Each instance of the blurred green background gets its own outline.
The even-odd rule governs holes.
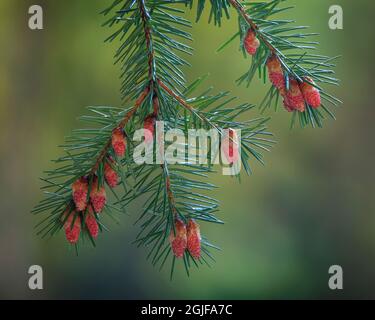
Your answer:
[[[324,129],[289,130],[289,114],[280,110],[268,125],[279,141],[271,153],[266,155],[266,167],[256,165],[254,176],[244,178],[241,185],[233,179],[219,175],[213,178],[221,188],[216,193],[222,204],[220,217],[227,222],[224,226],[201,226],[205,233],[224,250],[216,254],[217,262],[212,269],[202,268],[187,278],[181,265],[173,281],[169,282],[169,269],[159,272],[146,261],[146,252],[131,245],[137,230],[132,226],[138,213],[135,206],[132,217],[123,217],[121,226],[111,226],[111,232],[100,236],[98,248],[85,247],[78,258],[66,245],[62,234],[47,242],[36,237],[33,227],[37,221],[29,212],[41,197],[39,177],[45,169],[52,168],[51,160],[61,154],[57,146],[71,130],[80,126],[75,119],[85,112],[84,107],[90,105],[120,105],[118,71],[112,60],[114,48],[103,43],[109,31],[100,27],[104,19],[97,13],[113,0],[27,1],[0,0],[0,7],[0,167],[1,171],[0,188],[1,219],[0,226],[0,298],[67,298],[182,299],[339,298],[375,298],[375,280],[374,130],[373,119],[375,112],[372,95],[374,68],[373,15],[375,11],[375,2],[367,0],[347,1],[331,0],[290,0],[289,4],[296,4],[292,18],[320,33],[321,52],[330,55],[343,54],[337,70],[342,86],[333,90],[345,103],[337,112],[337,121],[326,120]],[[233,82],[250,64],[238,50],[238,43],[230,45],[223,53],[215,54],[217,47],[236,31],[237,26],[234,12],[232,21],[226,21],[220,29],[207,24],[207,16],[193,27],[195,54],[191,59],[192,67],[186,71],[190,81],[207,72],[211,75],[207,82],[218,90],[230,90],[243,101],[260,103],[266,88],[256,80],[251,88],[237,87]],[[28,267],[34,263],[44,267],[44,291],[30,291],[27,286]],[[29,5],[42,4],[45,19],[43,31],[30,31],[27,24]],[[344,31],[333,31],[328,28],[328,7],[333,4],[341,4],[344,9]],[[344,291],[328,290],[328,267],[335,263],[344,268]],[[188,11],[186,15],[192,19],[196,12]]]

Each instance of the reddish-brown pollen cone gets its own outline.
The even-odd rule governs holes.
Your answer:
[[[85,218],[85,222],[87,229],[89,232],[92,238],[97,238],[99,232],[99,228],[95,215],[91,206],[90,206],[87,213]]]
[[[90,200],[94,210],[97,213],[101,213],[106,203],[106,192],[104,186],[98,187],[98,179],[99,178],[95,177],[92,184],[91,189],[90,196]]]
[[[187,232],[185,224],[180,220],[176,218],[175,225],[175,230],[172,229],[170,235],[169,239],[171,246],[173,252],[176,258],[182,258],[187,247]]]
[[[83,211],[86,209],[87,203],[88,183],[86,177],[82,177],[72,184],[72,194],[73,200],[78,211]]]
[[[187,248],[193,258],[198,259],[201,257],[201,239],[200,228],[198,224],[192,219],[188,221],[187,230]]]
[[[64,225],[64,227],[66,238],[70,244],[74,244],[78,242],[81,230],[81,220],[79,215],[74,211],[70,213]],[[67,212],[64,217],[66,217],[66,214],[68,214]]]
[[[118,128],[114,130],[112,134],[112,147],[114,151],[117,156],[122,157],[125,155],[126,149],[126,140],[125,135],[123,130],[124,129]]]
[[[290,112],[296,110],[300,112],[304,112],[305,110],[305,100],[297,80],[292,80],[291,79],[289,87],[290,86],[289,90],[283,90],[282,94],[284,98],[284,105],[286,109]]]
[[[148,116],[147,116],[144,121],[144,130],[145,142],[148,143],[153,142],[155,129],[156,118],[153,114]]]
[[[104,169],[104,173],[105,179],[109,187],[113,188],[117,186],[119,178],[117,172],[113,169],[111,165],[115,164],[113,160],[109,160],[110,162],[111,163],[105,162]]]
[[[316,108],[320,107],[321,103],[321,98],[319,90],[310,84],[315,84],[313,80],[311,78],[307,77],[304,79],[310,83],[305,82],[300,85],[301,90],[306,101],[311,107]]]
[[[260,43],[255,33],[252,29],[249,29],[244,39],[244,46],[247,53],[251,55],[255,55],[260,45]]]
[[[239,147],[238,143],[239,143],[237,134],[236,134],[235,130],[231,129],[229,129],[229,135],[225,136],[222,141],[222,149],[226,158],[230,165],[231,164],[235,163],[238,161],[239,157]]]
[[[285,89],[285,79],[283,69],[281,64],[278,58],[274,55],[268,59],[267,64],[269,78],[274,87],[275,87],[279,90]]]

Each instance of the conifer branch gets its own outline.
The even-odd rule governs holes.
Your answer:
[[[34,214],[47,214],[36,226],[38,235],[43,237],[56,235],[63,228],[68,242],[77,246],[88,239],[94,245],[99,232],[107,230],[104,219],[108,217],[118,222],[115,213],[123,213],[132,202],[139,200],[144,203],[136,222],[140,228],[135,243],[148,249],[148,257],[154,266],[163,267],[169,259],[171,263],[171,277],[178,260],[182,261],[188,275],[192,266],[209,265],[214,259],[210,249],[219,249],[201,235],[198,222],[222,224],[222,220],[216,216],[219,210],[218,201],[207,193],[218,187],[207,180],[215,167],[217,159],[230,158],[229,153],[235,153],[239,161],[229,160],[227,166],[233,175],[240,177],[239,168],[241,164],[247,174],[252,174],[251,159],[263,162],[263,152],[269,151],[274,142],[266,128],[267,118],[256,118],[241,122],[238,118],[255,109],[253,104],[233,104],[234,98],[227,92],[212,94],[210,89],[194,95],[203,82],[203,77],[188,85],[181,67],[190,65],[181,55],[192,55],[192,48],[185,43],[191,40],[189,21],[180,16],[185,12],[176,8],[176,4],[192,5],[192,0],[114,0],[111,6],[103,11],[103,15],[113,15],[103,24],[114,31],[106,41],[118,40],[120,45],[115,54],[115,63],[121,65],[121,94],[124,105],[132,105],[132,108],[89,107],[90,114],[80,117],[81,122],[89,123],[89,127],[75,130],[62,146],[66,154],[54,161],[57,168],[45,172],[44,185],[45,198],[33,209]],[[300,27],[289,26],[290,21],[268,19],[273,15],[286,10],[277,6],[285,0],[250,3],[246,10],[238,0],[212,0],[210,19],[220,26],[223,16],[229,17],[229,7],[234,7],[239,14],[241,46],[253,55],[252,65],[247,73],[238,80],[249,84],[258,70],[265,80],[267,66],[272,86],[262,106],[268,107],[281,94],[296,117],[297,112],[289,105],[297,102],[295,82],[302,93],[305,105],[298,114],[302,126],[309,124],[321,126],[321,109],[332,115],[322,103],[320,110],[314,104],[321,93],[325,100],[337,105],[338,100],[324,91],[317,83],[337,84],[338,80],[332,77],[333,59],[305,52],[301,55],[294,50],[307,50],[312,44],[304,40],[309,34],[295,33]],[[164,134],[171,128],[188,135],[190,129],[212,131],[220,137],[218,145],[228,144],[230,150],[219,155],[210,150],[206,156],[206,162],[194,163],[200,156],[178,144],[185,150],[177,165],[170,165],[167,160],[157,164],[138,163],[134,152],[141,145],[151,147],[153,160],[160,153],[159,138],[156,133],[156,120],[164,121]],[[138,144],[131,139],[143,127],[145,139]],[[201,17],[206,0],[198,0],[197,20]],[[114,203],[108,202],[106,191],[113,193]],[[240,142],[236,144],[236,131],[241,132]],[[174,144],[170,141],[164,141],[166,150]],[[210,144],[217,143],[211,136]],[[123,191],[118,193],[121,184]]]
[[[308,52],[315,49],[317,43],[305,39],[316,34],[300,33],[305,27],[290,25],[292,20],[285,20],[269,19],[272,16],[291,8],[279,8],[279,4],[286,0],[275,0],[267,2],[248,3],[250,8],[246,10],[238,0],[229,0],[231,4],[237,11],[240,18],[239,23],[241,40],[244,49],[253,56],[250,70],[237,80],[239,84],[245,81],[249,85],[252,79],[257,72],[263,80],[267,78],[266,72],[268,68],[268,76],[272,85],[260,106],[263,111],[274,104],[276,109],[281,95],[285,109],[293,113],[292,122],[292,127],[297,116],[302,128],[308,125],[321,127],[325,113],[334,119],[334,115],[321,100],[321,98],[332,105],[336,106],[342,102],[325,91],[319,83],[338,85],[338,80],[332,76],[335,72],[331,69],[335,66],[332,62],[338,57],[333,58]]]
[[[326,116],[336,119],[328,105],[337,106],[341,104],[340,100],[324,90],[321,84],[339,85],[339,80],[334,77],[334,61],[339,57],[330,57],[310,52],[316,49],[317,42],[308,39],[317,34],[301,32],[307,27],[292,25],[293,20],[272,19],[272,16],[288,11],[292,7],[280,7],[279,5],[287,0],[274,0],[259,2],[246,2],[242,3],[238,0],[213,0],[210,17],[214,17],[215,24],[221,25],[221,20],[224,14],[229,18],[228,7],[232,6],[237,12],[239,17],[239,31],[221,46],[218,51],[222,50],[230,43],[239,36],[243,52],[252,56],[252,63],[249,70],[237,80],[238,84],[246,83],[248,87],[256,74],[265,82],[268,77],[272,85],[260,105],[262,112],[273,106],[277,109],[279,100],[283,97],[283,103],[286,110],[293,113],[291,126],[294,126],[297,117],[302,128],[308,125],[315,127],[321,127]],[[199,0],[198,5],[198,17],[200,17],[204,7],[205,0]],[[193,0],[187,0],[190,4]]]

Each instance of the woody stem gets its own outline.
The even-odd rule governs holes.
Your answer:
[[[151,18],[148,11],[144,0],[138,0],[140,13],[141,18],[143,22],[143,29],[144,31],[146,44],[148,61],[148,73],[149,81],[153,83],[155,82],[156,74],[156,66],[154,49],[152,35],[152,29],[150,25],[150,22]]]
[[[123,129],[134,115],[139,108],[140,107],[147,96],[150,90],[148,85],[141,94],[136,101],[134,106],[132,109],[128,111],[122,120],[115,129],[119,128]],[[100,153],[92,168],[89,173],[89,175],[94,175],[97,170],[100,164],[103,160],[107,154],[111,146],[112,137],[111,136]]]
[[[221,132],[218,127],[214,124],[210,122],[210,120],[203,116],[194,108],[190,105],[180,96],[171,89],[159,79],[158,78],[158,83],[161,88],[163,88],[166,93],[173,98],[178,102],[186,109],[200,118],[200,119],[216,129],[219,133]]]

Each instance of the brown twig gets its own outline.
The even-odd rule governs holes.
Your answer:
[[[200,119],[216,129],[220,132],[220,130],[205,117],[200,114],[199,113],[196,109],[191,106],[180,96],[171,89],[159,79],[157,79],[157,81],[160,87],[165,90],[166,93],[173,98],[178,102],[186,109],[192,113],[198,116]]]
[[[165,185],[167,193],[168,200],[173,214],[173,218],[176,219],[178,214],[177,212],[175,200],[173,193],[173,192],[171,189],[171,183],[170,178],[167,167],[165,167],[167,166],[162,164],[161,167],[165,175]]]
[[[149,86],[147,86],[136,101],[134,106],[132,109],[128,111],[122,120],[114,130],[119,128],[122,129],[126,126],[129,121],[142,104],[145,99],[149,93],[150,89],[149,90]],[[112,137],[111,136],[100,153],[97,159],[89,173],[89,175],[94,175],[97,170],[100,164],[103,160],[107,154],[111,146]]]
[[[152,40],[152,30],[149,25],[149,23],[150,17],[145,4],[144,0],[138,0],[139,4],[140,15],[143,22],[143,26],[145,37],[147,50],[148,62],[149,69],[148,72],[149,80],[153,82],[155,82],[155,58],[154,60],[155,55]]]

